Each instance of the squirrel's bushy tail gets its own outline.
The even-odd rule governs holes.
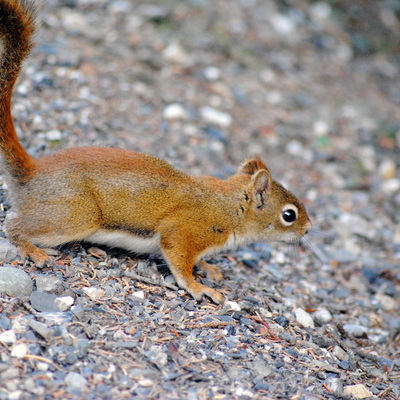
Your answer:
[[[18,139],[15,131],[11,113],[11,100],[13,88],[21,69],[22,64],[29,53],[33,45],[33,38],[37,25],[37,8],[36,3],[32,0],[0,0],[0,39],[1,43],[0,74],[0,150],[6,165],[7,172],[15,179],[22,183],[27,179],[33,170],[33,160],[22,147]]]

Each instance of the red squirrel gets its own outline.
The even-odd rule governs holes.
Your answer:
[[[137,152],[111,148],[85,147],[67,149],[37,159],[30,156],[21,145],[16,134],[11,113],[11,100],[13,88],[21,69],[21,65],[33,46],[32,38],[37,26],[37,14],[35,2],[31,0],[0,0],[0,35],[2,46],[0,73],[0,147],[2,170],[8,186],[12,205],[18,216],[9,221],[6,227],[10,241],[18,247],[23,257],[29,257],[38,267],[51,262],[50,257],[39,247],[52,247],[75,241],[83,241],[119,247],[137,253],[157,253],[163,256],[181,288],[185,289],[198,301],[205,295],[218,304],[225,300],[221,293],[196,281],[192,272],[194,263],[204,270],[210,279],[221,281],[222,275],[216,266],[207,264],[199,259],[219,251],[256,241],[297,243],[310,228],[311,224],[305,209],[299,200],[271,177],[269,170],[259,157],[247,160],[238,169],[236,174],[224,180],[206,176],[190,176],[178,171],[166,162],[150,155]]]

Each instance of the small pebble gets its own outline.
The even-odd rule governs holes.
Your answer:
[[[340,360],[346,360],[348,359],[348,355],[347,354],[341,347],[337,346],[336,345],[332,351],[332,354]]]
[[[311,316],[305,311],[301,308],[297,308],[294,313],[295,313],[296,321],[302,326],[306,328],[315,328],[314,322]]]
[[[29,327],[39,334],[41,336],[46,339],[50,339],[50,338],[52,334],[52,330],[45,324],[35,320],[36,319],[30,318],[28,322]]]
[[[70,387],[76,390],[83,391],[86,389],[87,383],[86,379],[80,374],[75,372],[69,372],[66,376],[64,380],[67,387]]]
[[[35,281],[37,290],[41,292],[55,293],[61,286],[62,284],[62,280],[58,277],[54,275],[37,275]]]
[[[17,345],[12,349],[11,354],[11,356],[19,359],[25,357],[28,353],[28,348],[26,344],[22,343]]]
[[[219,79],[221,75],[221,71],[219,68],[212,66],[208,67],[204,70],[204,75],[206,79],[210,81],[214,81]]]
[[[352,324],[345,324],[344,323],[343,328],[346,332],[348,334],[352,336],[357,338],[361,337],[367,333],[368,329],[365,327],[360,325]]]
[[[325,324],[331,321],[332,320],[332,316],[330,312],[326,309],[324,308],[320,308],[313,312],[313,317],[315,321],[322,325],[323,324]]]
[[[188,115],[187,111],[185,109],[182,105],[175,103],[173,103],[164,108],[163,112],[163,116],[165,119],[172,120],[176,120],[181,119],[179,120],[187,119]]]
[[[364,399],[372,396],[373,394],[372,393],[365,385],[361,384],[358,384],[354,385],[344,386],[344,394],[349,396],[353,396],[357,399]]]
[[[383,294],[376,294],[375,297],[379,302],[379,303],[383,310],[388,311],[394,310],[398,308],[399,307],[399,303],[393,297]]]
[[[319,21],[323,21],[327,19],[328,19],[331,14],[331,9],[330,5],[326,2],[322,1],[318,1],[318,2],[312,4],[310,8],[310,12],[312,17],[316,20]]]
[[[210,107],[204,107],[202,108],[201,108],[200,112],[202,119],[209,123],[215,124],[220,126],[223,127],[228,127],[232,122],[232,116],[226,113]]]
[[[138,384],[143,387],[152,387],[154,385],[154,381],[150,379],[142,379],[138,381]]]
[[[328,389],[332,391],[333,392],[335,396],[342,396],[343,394],[343,380],[338,378],[330,377],[331,378],[327,378],[324,383]]]
[[[241,309],[240,305],[236,302],[232,301],[226,301],[223,307],[225,309],[229,309],[235,311],[240,311]]]
[[[165,58],[166,59],[172,62],[179,64],[184,64],[188,62],[189,58],[187,54],[184,50],[182,46],[177,42],[173,42],[168,46],[164,49],[163,53],[162,53]]]
[[[65,297],[60,297],[56,298],[54,302],[61,312],[66,311],[70,309],[74,302],[74,298],[70,296],[63,296]]]
[[[18,252],[17,253],[17,248],[9,242],[10,241],[3,238],[0,238],[0,260],[5,261],[3,262],[9,263],[13,261],[17,258]]]
[[[137,291],[133,293],[132,292],[132,297],[135,297],[141,300],[144,300],[145,297],[145,293],[142,291]]]
[[[392,179],[396,177],[396,164],[394,160],[392,159],[385,159],[380,163],[379,168],[379,174],[381,178],[385,181]]]
[[[282,14],[273,14],[270,18],[273,27],[275,31],[281,34],[287,35],[291,35],[295,33],[296,25],[293,20],[286,16]]]
[[[1,343],[10,344],[14,344],[16,341],[17,340],[15,332],[12,330],[7,330],[1,333],[0,334],[0,341]]]
[[[383,192],[389,195],[393,195],[400,191],[400,179],[394,178],[383,181],[381,184],[381,188]]]
[[[315,121],[313,127],[314,134],[318,137],[325,136],[329,133],[329,126],[327,122],[322,120],[317,120],[319,121]]]
[[[280,316],[275,319],[276,323],[283,327],[283,328],[287,328],[289,326],[290,322],[288,318],[284,316]]]
[[[46,132],[45,136],[46,140],[51,141],[59,141],[62,139],[62,135],[61,131],[57,130],[51,130],[47,132]]]
[[[104,295],[104,291],[105,290],[94,287],[87,287],[83,288],[83,290],[89,297],[90,298],[93,300],[102,299],[100,298]]]

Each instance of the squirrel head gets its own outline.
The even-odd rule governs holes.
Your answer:
[[[247,161],[239,168],[238,174],[249,174],[251,178],[244,195],[247,203],[246,212],[246,221],[251,222],[248,226],[251,231],[250,233],[256,240],[268,242],[275,242],[298,243],[303,236],[311,229],[311,223],[303,204],[291,193],[280,184],[272,179],[271,175],[267,167],[257,155],[255,158]]]

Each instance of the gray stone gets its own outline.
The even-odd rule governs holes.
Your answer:
[[[32,329],[44,338],[47,339],[48,339],[51,337],[52,331],[46,324],[39,322],[32,318],[33,319],[29,319],[28,324],[31,329]]]
[[[343,382],[341,379],[332,377],[326,379],[325,382],[326,387],[331,391],[332,391],[335,396],[342,396],[343,394]]]
[[[344,327],[343,328],[346,332],[346,333],[355,337],[361,337],[365,334],[367,333],[368,329],[365,327],[360,325],[352,324],[346,324],[342,326]]]
[[[313,314],[314,320],[320,324],[325,324],[332,320],[332,316],[330,312],[327,309],[323,308],[318,308]]]
[[[87,383],[87,382],[83,376],[78,373],[74,372],[69,372],[65,378],[64,382],[67,386],[72,388],[76,390],[83,391],[85,390]]]
[[[17,248],[10,243],[7,239],[0,238],[0,261],[10,262],[14,261],[17,257],[18,255]]]
[[[33,308],[34,308],[38,311],[47,312],[56,312],[60,311],[58,307],[56,306],[54,302],[57,298],[57,296],[48,293],[37,291],[31,293],[30,300],[31,304]]]
[[[82,305],[80,304],[78,304],[71,307],[71,309],[72,313],[80,320],[82,320],[84,316],[84,309]]]
[[[28,274],[22,270],[12,267],[8,266],[0,267],[0,292],[6,293],[12,296],[29,296],[32,292],[33,288],[33,284]]]
[[[301,308],[297,308],[294,313],[295,313],[296,321],[302,326],[306,328],[314,328],[314,322],[311,316],[305,311]]]
[[[38,291],[41,292],[55,293],[60,288],[62,284],[62,280],[58,277],[53,275],[38,275],[36,278],[36,286]]]

